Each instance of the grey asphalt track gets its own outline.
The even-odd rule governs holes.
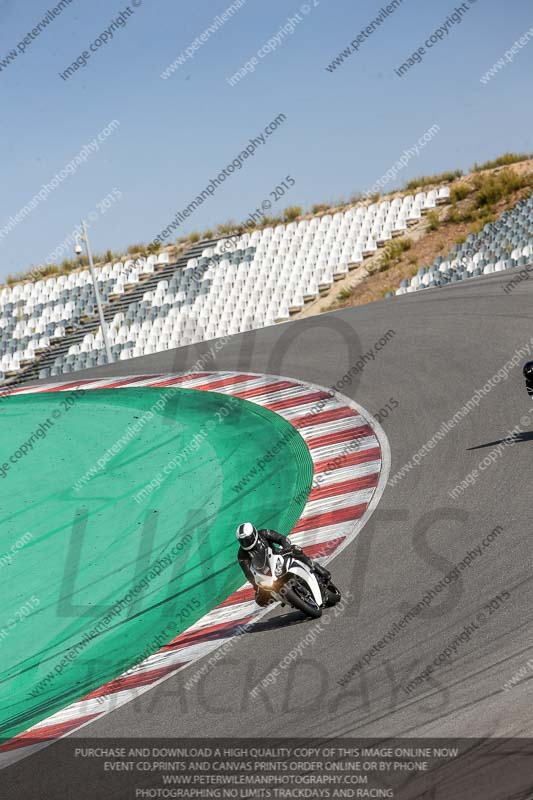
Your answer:
[[[337,585],[355,596],[342,614],[334,616],[315,641],[281,675],[271,690],[253,701],[249,691],[298,644],[314,624],[285,609],[275,610],[237,643],[190,692],[183,687],[195,665],[73,735],[86,737],[169,736],[376,736],[533,737],[533,669],[509,692],[502,687],[532,656],[533,571],[531,510],[533,427],[533,406],[524,389],[520,363],[395,486],[388,485],[373,517],[357,539],[330,565]],[[204,368],[208,370],[246,370],[284,375],[331,387],[391,328],[396,334],[365,366],[361,374],[341,390],[376,415],[393,397],[398,405],[381,424],[390,440],[393,476],[519,349],[533,344],[533,283],[524,282],[507,295],[502,289],[512,275],[504,273],[441,289],[432,290],[233,337]],[[338,682],[434,585],[498,526],[504,529],[461,574],[460,579],[443,589],[423,614],[410,621],[342,687]],[[84,373],[102,376],[184,371],[209,349],[210,343],[152,355]],[[514,428],[531,408],[530,420],[514,445],[503,448],[495,464],[481,471],[478,480],[454,501],[448,494]],[[485,616],[480,628],[434,671],[431,677],[409,693],[403,688],[449,645],[482,611]],[[43,755],[39,754],[7,770],[15,786],[23,787]],[[485,608],[494,596],[510,593],[496,610]],[[56,777],[40,775],[42,785]]]

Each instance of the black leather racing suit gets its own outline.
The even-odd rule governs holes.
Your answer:
[[[258,535],[264,543],[270,546],[274,551],[278,550],[285,553],[290,552],[297,556],[299,560],[306,564],[310,569],[314,567],[312,560],[298,547],[292,544],[288,538],[273,530],[267,529],[262,529],[258,531]],[[263,606],[267,605],[271,598],[270,593],[257,587],[251,568],[251,564],[253,551],[247,551],[239,546],[238,557],[238,561],[246,577],[256,591],[256,601],[259,605]]]

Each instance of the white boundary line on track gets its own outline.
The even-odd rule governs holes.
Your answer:
[[[62,711],[56,712],[50,717],[37,723],[27,731],[18,735],[13,742],[19,737],[38,735],[39,728],[44,727],[50,719],[54,719],[57,724],[61,724],[60,717],[66,714],[65,721],[73,718],[68,716],[69,710],[78,705],[87,704],[86,712],[77,714],[81,719],[88,714],[94,714],[93,718],[80,723],[67,731],[45,741],[29,742],[21,742],[20,746],[0,753],[0,768],[7,766],[32,754],[55,741],[83,728],[154,688],[193,664],[199,665],[205,657],[210,656],[221,647],[234,640],[238,636],[234,634],[214,642],[207,640],[206,652],[171,670],[166,674],[147,684],[113,692],[108,696],[118,702],[111,702],[111,708],[102,708],[97,699],[81,699],[70,704]],[[245,375],[259,379],[267,384],[286,381],[316,392],[326,392],[336,400],[339,407],[345,407],[361,416],[372,428],[381,452],[381,461],[378,482],[362,516],[354,521],[337,524],[332,522],[329,527],[343,529],[332,539],[343,538],[332,553],[320,560],[327,564],[355,540],[377,506],[386,487],[391,463],[390,446],[386,435],[380,424],[359,404],[336,391],[307,381],[257,373],[234,371],[232,375]],[[91,383],[91,389],[106,388],[106,384],[118,381],[124,382],[116,389],[129,388],[127,380],[136,381],[142,380],[142,376],[132,376],[114,377],[110,376]],[[195,381],[194,374],[185,372],[166,375],[151,376],[150,381],[154,383],[191,374],[191,381]],[[253,624],[279,605],[275,604],[263,609],[259,607],[247,624]],[[50,387],[50,383],[29,388],[16,394],[40,393]],[[201,630],[200,619],[195,624],[181,633],[172,642],[195,631]],[[222,373],[211,373],[202,380],[200,385],[222,378]],[[64,391],[61,387],[70,385],[74,381],[66,381],[53,385],[55,391]],[[165,646],[141,663],[155,657],[164,650]],[[180,384],[175,388],[189,388],[188,381]],[[235,389],[236,397],[241,388],[241,384],[236,382]],[[180,664],[178,649],[173,654],[177,663]],[[286,419],[290,424],[291,420],[284,416],[283,411],[273,411]],[[259,399],[251,398],[247,401],[262,405]],[[307,502],[301,514],[300,521],[304,518],[305,510],[309,507]],[[224,387],[224,394],[217,392],[223,397],[230,392],[228,387]],[[131,677],[140,665],[127,672]],[[313,435],[320,433],[320,426],[316,426]],[[193,648],[200,646],[200,641],[189,646]],[[305,532],[290,535],[305,537]],[[343,473],[349,472],[350,467],[343,467]],[[205,615],[203,619],[217,610],[213,609]],[[76,387],[70,387],[67,391],[76,391]],[[272,392],[268,396],[268,401],[272,401]],[[151,388],[149,384],[141,388]],[[121,680],[120,674],[115,680]],[[229,373],[223,372],[225,378]],[[105,686],[114,682],[110,680]],[[155,662],[152,667],[158,668]],[[305,426],[311,430],[313,426]],[[236,618],[235,625],[240,622]],[[78,388],[85,388],[83,384]],[[345,529],[349,525],[348,533]],[[301,436],[305,437],[300,429]],[[324,543],[331,540],[327,538]],[[160,389],[170,388],[165,386]]]

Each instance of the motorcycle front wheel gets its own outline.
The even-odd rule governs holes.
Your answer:
[[[317,606],[308,588],[304,585],[300,583],[293,583],[290,587],[287,583],[280,592],[284,598],[284,602],[301,611],[307,616],[314,618],[320,618],[322,614],[322,609]]]

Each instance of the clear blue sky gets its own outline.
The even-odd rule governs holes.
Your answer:
[[[231,0],[195,0],[194,4],[169,0],[143,0],[121,29],[65,82],[59,75],[108,27],[126,5],[102,0],[74,0],[0,74],[2,105],[1,141],[3,189],[0,201],[0,228],[114,118],[121,124],[103,145],[0,241],[0,276],[38,264],[116,187],[123,196],[90,226],[93,250],[121,249],[136,241],[150,241],[247,145],[278,113],[286,113],[286,122],[171,237],[248,215],[287,174],[297,183],[273,209],[273,213],[292,203],[304,205],[345,196],[371,186],[431,125],[440,125],[440,132],[407,166],[390,189],[415,175],[470,165],[508,150],[533,151],[533,108],[531,104],[533,41],[515,56],[514,61],[484,86],[479,79],[533,23],[533,10],[527,0],[478,0],[446,37],[401,79],[393,72],[439,27],[459,3],[407,0],[332,74],[325,68],[378,13],[386,0],[308,0],[309,12],[275,52],[260,60],[256,71],[232,88],[226,81],[303,5],[299,2],[246,0],[241,9],[166,81],[159,74],[230,4]],[[0,64],[58,0],[0,0]]]

